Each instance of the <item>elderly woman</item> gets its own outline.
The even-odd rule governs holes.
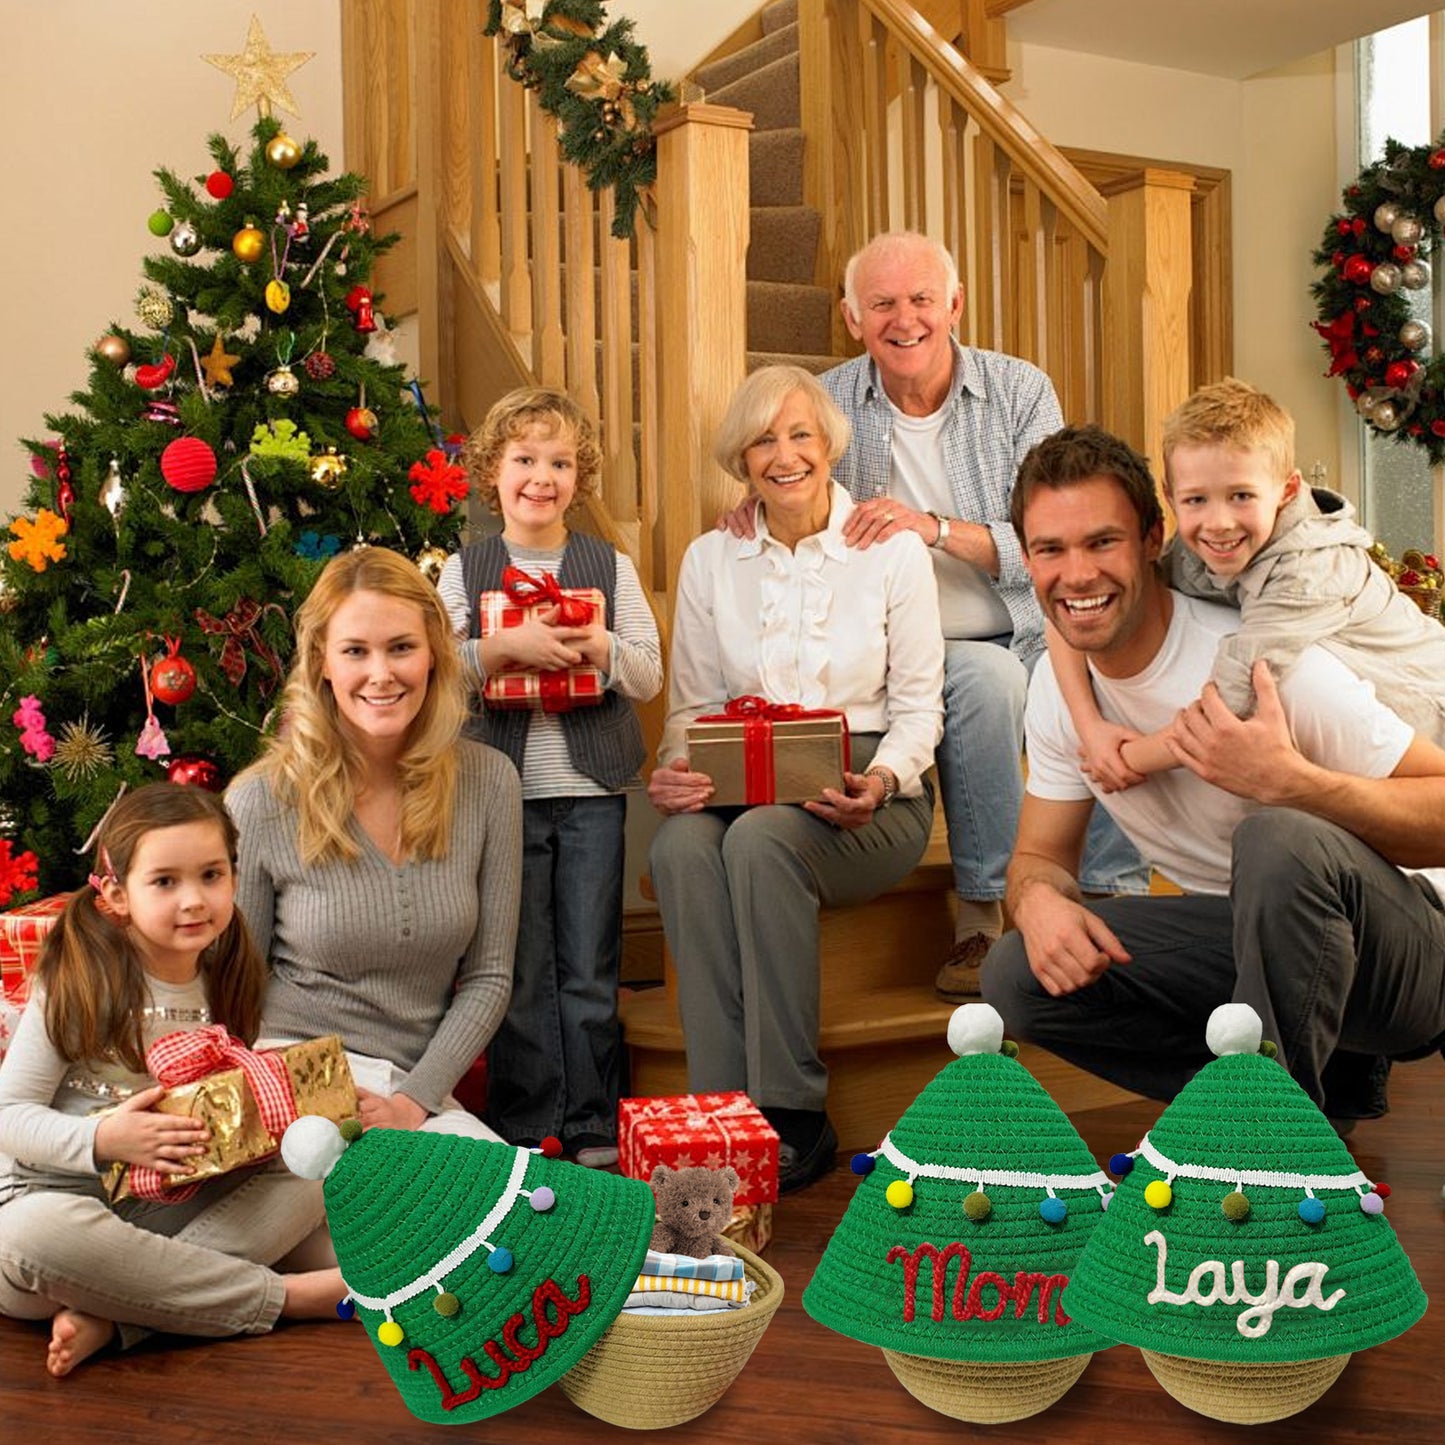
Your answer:
[[[860,903],[891,887],[917,865],[930,833],[933,799],[925,776],[940,732],[943,650],[932,567],[921,539],[907,533],[885,548],[849,549],[841,533],[854,504],[829,473],[850,439],[847,421],[812,375],[794,366],[755,371],[735,393],[716,440],[716,459],[760,498],[754,539],[718,531],[699,537],[686,551],[679,577],[671,653],[669,715],[648,794],[664,819],[651,850],[651,872],[677,977],[691,1088],[701,1091],[746,1089],[781,1135],[780,1189],[799,1189],[832,1168],[838,1141],[825,1113],[827,1075],[818,1053],[818,908]],[[843,785],[799,806],[711,807],[712,781],[689,766],[685,732],[688,723],[741,695],[842,711],[847,717],[853,762]]]
[[[521,813],[517,773],[499,752],[457,736],[466,713],[459,664],[445,608],[413,562],[384,548],[364,548],[330,561],[297,615],[297,651],[284,698],[286,724],[265,755],[233,783],[227,798],[240,832],[238,903],[272,968],[261,1028],[268,1042],[340,1034],[360,1087],[362,1125],[497,1137],[451,1098],[451,1091],[497,1030],[509,998],[520,889]]]

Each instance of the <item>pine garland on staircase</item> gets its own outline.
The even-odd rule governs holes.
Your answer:
[[[612,188],[617,199],[612,234],[624,239],[632,236],[639,202],[646,211],[656,173],[655,141],[650,128],[659,106],[673,99],[672,86],[652,80],[648,52],[632,38],[632,20],[625,18],[609,23],[600,0],[490,0],[486,35],[500,35],[509,54],[508,73],[522,85],[537,92],[541,107],[558,120],[560,148],[565,159],[582,169],[592,190]]]

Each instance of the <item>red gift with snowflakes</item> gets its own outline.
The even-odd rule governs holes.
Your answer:
[[[0,991],[6,1001],[17,1007],[22,1006],[27,999],[43,941],[54,926],[69,897],[61,894],[0,913]]]
[[[519,625],[537,610],[556,607],[561,626],[578,627],[606,623],[605,596],[599,588],[561,588],[553,576],[543,574],[535,577],[516,567],[505,568],[502,589],[479,594],[479,629],[482,639]],[[481,692],[485,706],[498,709],[528,709],[559,713],[599,703],[605,690],[600,669],[587,664],[556,670],[520,669],[490,674]]]
[[[621,1099],[619,1107],[619,1163],[622,1174],[646,1180],[657,1163],[676,1168],[699,1167],[718,1169],[731,1164],[740,1177],[734,1203],[739,1206],[768,1204],[778,1199],[778,1135],[745,1092],[726,1092],[663,1097]]]

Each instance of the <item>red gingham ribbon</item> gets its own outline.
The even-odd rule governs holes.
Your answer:
[[[843,739],[843,763],[845,771],[851,766],[850,748],[846,714],[834,709],[806,709],[798,704],[777,704],[755,695],[745,695],[726,701],[723,713],[698,717],[695,721],[702,723],[742,722],[743,726],[744,766],[746,801],[749,805],[772,803],[776,795],[773,748],[773,723],[834,718],[842,719]]]
[[[566,596],[554,575],[544,573],[536,578],[521,569],[510,565],[503,570],[502,589],[513,602],[521,606],[530,607],[549,603],[558,606],[557,622],[562,626],[586,626],[592,617],[592,607],[585,600]]]
[[[170,1088],[192,1083],[224,1069],[241,1068],[257,1101],[261,1120],[269,1132],[278,1138],[297,1115],[289,1072],[280,1054],[254,1052],[232,1037],[223,1025],[209,1025],[197,1029],[173,1032],[155,1041],[146,1054],[148,1071],[160,1083]],[[192,1197],[201,1186],[198,1182],[179,1187],[165,1187],[169,1176],[147,1166],[132,1165],[128,1184],[133,1195],[151,1201],[181,1202]]]

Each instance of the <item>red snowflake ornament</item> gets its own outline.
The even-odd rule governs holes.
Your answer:
[[[38,859],[34,853],[28,851],[15,855],[9,840],[0,839],[0,908],[8,906],[16,894],[21,894],[35,890],[38,886]]]
[[[413,484],[410,488],[410,495],[418,505],[430,507],[436,514],[445,515],[451,511],[453,501],[465,498],[468,488],[465,468],[448,460],[444,452],[438,449],[431,449],[426,454],[426,459],[413,464],[408,474]]]

